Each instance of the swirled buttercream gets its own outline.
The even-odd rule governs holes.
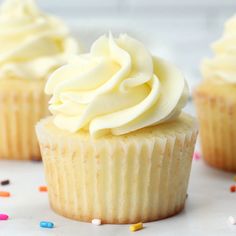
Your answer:
[[[78,45],[76,41],[69,36],[69,33],[67,28],[62,21],[55,17],[44,14],[38,9],[33,0],[6,0],[2,5],[0,11],[0,79],[18,78],[23,79],[38,79],[45,78],[48,74],[50,72],[64,63],[68,56],[78,51]]]
[[[54,116],[54,122],[57,127],[72,132],[76,132],[82,129],[88,130],[93,137],[98,137],[110,133],[114,135],[122,135],[146,127],[155,125],[173,119],[178,116],[186,102],[188,97],[188,88],[181,72],[175,67],[163,60],[152,56],[142,43],[126,35],[120,35],[120,37],[115,39],[111,36],[101,36],[92,46],[90,53],[77,56],[70,60],[68,64],[61,67],[52,74],[47,83],[45,90],[47,94],[52,95],[49,108]]]
[[[202,73],[204,78],[209,80],[213,82],[222,83],[227,83],[236,84],[236,15],[226,22],[225,27],[224,33],[222,38],[216,42],[212,44],[212,48],[214,52],[215,56],[210,59],[204,59],[202,66]]]

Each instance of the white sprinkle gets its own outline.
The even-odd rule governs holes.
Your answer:
[[[93,224],[97,226],[101,225],[101,219],[93,219],[92,221],[92,225]]]
[[[231,215],[228,219],[229,223],[233,225],[235,225],[236,223],[236,219],[232,216]]]

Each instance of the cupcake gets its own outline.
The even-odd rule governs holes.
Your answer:
[[[37,160],[41,159],[40,151],[35,133],[35,126],[36,122],[48,114],[48,97],[44,92],[45,83],[49,75],[57,68],[64,64],[68,57],[72,54],[77,53],[78,49],[77,42],[69,36],[67,27],[58,19],[52,16],[45,15],[38,9],[33,0],[7,0],[2,5],[0,11],[0,111],[0,159]]]
[[[235,47],[236,17],[233,17],[226,23],[224,35],[221,39],[212,45],[214,53],[214,58],[203,60],[201,71],[204,79],[201,83],[195,90],[194,97],[200,128],[200,136],[202,152],[205,161],[210,165],[217,168],[228,171],[236,171],[236,126],[235,122],[236,118],[236,74]]]
[[[112,223],[116,224],[154,221],[174,215],[181,211],[184,206],[194,147],[197,134],[197,129],[195,121],[191,116],[181,112],[188,98],[188,89],[182,74],[176,67],[157,57],[152,57],[143,44],[125,34],[115,38],[110,35],[101,37],[92,44],[90,53],[74,57],[65,65],[54,72],[47,82],[45,90],[48,95],[52,95],[49,108],[53,115],[40,121],[36,127],[37,134],[44,164],[49,193],[49,198],[52,209],[63,216],[81,221],[90,221],[95,218],[101,219],[103,223]]]

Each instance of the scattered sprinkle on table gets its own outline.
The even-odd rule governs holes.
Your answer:
[[[47,186],[40,186],[39,189],[40,192],[47,192],[48,191]]]
[[[9,192],[1,191],[0,192],[0,197],[10,197],[10,193]]]
[[[5,185],[9,185],[10,183],[10,181],[8,180],[3,180],[0,182],[2,186]]]
[[[228,221],[230,224],[235,225],[236,224],[236,220],[233,216],[229,216]]]
[[[9,216],[5,214],[0,214],[0,221],[8,220]]]
[[[130,231],[133,232],[143,229],[143,223],[139,222],[141,223],[134,224],[129,227]]]
[[[193,157],[194,160],[200,160],[200,158],[201,156],[199,152],[194,152]]]
[[[52,222],[46,221],[41,221],[40,223],[40,227],[43,228],[51,228],[49,229],[54,228],[54,224]]]
[[[101,219],[93,219],[92,221],[92,225],[93,223],[94,225],[98,226],[102,224]]]
[[[230,192],[236,192],[236,185],[232,185],[230,188]]]

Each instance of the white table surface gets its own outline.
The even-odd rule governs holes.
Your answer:
[[[227,223],[227,219],[231,215],[236,217],[236,193],[231,193],[229,190],[230,185],[235,183],[233,180],[233,174],[219,171],[206,166],[202,160],[194,160],[193,163],[189,188],[188,192],[189,196],[187,200],[185,210],[180,214],[174,217],[153,223],[146,223],[143,230],[133,233],[129,232],[129,225],[108,225],[96,226],[89,223],[82,223],[67,219],[56,214],[50,209],[47,198],[47,193],[38,192],[38,186],[45,184],[43,172],[43,165],[39,162],[18,162],[0,161],[0,179],[10,179],[11,184],[7,186],[0,186],[0,190],[10,191],[12,195],[10,198],[0,198],[0,213],[7,213],[11,218],[7,221],[0,221],[0,236],[42,236],[46,235],[55,236],[73,236],[82,235],[89,236],[93,235],[102,236],[110,235],[115,236],[121,235],[123,236],[136,234],[145,236],[150,235],[172,236],[173,235],[189,236],[212,235],[216,236],[231,235],[236,235],[236,225],[231,225]],[[47,220],[55,223],[55,229],[43,229],[39,227],[39,221]]]

